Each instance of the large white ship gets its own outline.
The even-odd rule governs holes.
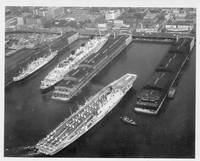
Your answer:
[[[31,75],[37,71],[41,68],[43,67],[56,57],[57,53],[57,51],[52,52],[50,49],[50,54],[46,55],[42,57],[38,58],[30,63],[24,68],[22,68],[22,69],[17,76],[13,77],[13,81],[19,81]]]
[[[68,118],[67,118],[56,128],[49,134],[43,139],[38,142],[35,147],[38,151],[38,153],[42,153],[48,155],[52,155],[58,152],[73,142],[85,133],[91,128],[98,122],[108,113],[114,108],[127,92],[132,86],[137,77],[136,75],[132,74],[125,74],[125,75],[108,85],[102,89],[94,96],[87,101],[83,107],[79,108],[79,110],[73,114]]]
[[[108,40],[109,35],[106,35],[102,37],[96,37],[93,39],[88,41],[84,47],[80,47],[80,48],[76,50],[75,54],[71,55],[66,59],[62,61],[49,73],[48,74],[41,82],[40,89],[46,89],[54,85],[63,79],[66,74],[73,69],[77,68],[81,62],[82,62],[88,57],[92,54],[98,52]]]

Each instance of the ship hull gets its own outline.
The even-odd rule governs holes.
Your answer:
[[[58,93],[58,94],[60,93],[59,90],[55,90],[53,93],[51,98],[55,100],[64,101],[69,101],[80,92],[83,87],[85,87],[90,80],[94,77],[102,70],[123,51],[132,41],[132,37],[130,35],[125,41],[125,43],[121,44],[116,49],[113,53],[108,56],[106,56],[99,62],[94,66],[94,70],[87,75],[84,79],[82,79],[81,83],[75,86],[75,88],[68,93],[70,94],[65,94],[65,97],[58,96],[54,96]]]
[[[54,57],[49,61],[36,70],[32,72],[24,77],[18,80],[13,80],[13,82],[18,82],[26,80],[31,77],[38,73],[38,72],[48,66],[52,61],[56,59],[57,55]]]
[[[69,145],[80,137],[84,134],[101,120],[116,106],[131,88],[137,76],[128,74],[126,77],[120,78],[120,80],[115,81],[102,89],[81,108],[64,121],[45,138],[40,142],[36,145],[36,149],[38,149],[38,152],[43,153],[47,155],[53,155]],[[78,121],[78,124],[74,127],[72,127],[74,123],[72,123],[73,121],[77,122]],[[80,116],[82,117],[82,121],[80,122],[76,119]],[[86,112],[85,116],[83,115],[84,111]],[[61,140],[59,139],[64,138]],[[54,134],[54,139],[53,137]],[[64,136],[65,138],[62,137]],[[50,140],[48,139],[51,138]]]
[[[68,146],[83,135],[87,132],[99,122],[111,111],[112,111],[115,106],[120,102],[123,97],[123,95],[119,100],[114,103],[103,115],[100,115],[102,116],[98,118],[88,129],[81,134],[76,136],[77,137],[75,137],[69,142],[68,142],[59,148],[54,152],[49,154],[49,155],[53,155],[57,153]]]
[[[54,88],[54,86],[60,82],[62,80],[58,80],[58,81],[51,85],[47,87],[40,87],[40,91],[42,92],[46,92],[49,91]]]
[[[86,56],[83,57],[79,60],[75,62],[76,66],[75,64],[76,68],[75,66],[76,69],[80,63],[81,63],[88,57],[92,54],[96,53],[105,45],[108,40],[108,39],[107,37],[105,41],[100,44],[98,45],[100,46],[96,46],[94,49],[90,49],[92,50],[88,52]],[[62,80],[63,78],[60,80],[59,80],[55,83],[47,87],[39,87],[43,90],[44,90],[52,86],[54,86]],[[73,65],[70,66],[72,67],[69,67],[67,71],[66,71],[64,75],[65,75],[71,71],[71,70],[75,68],[73,66],[72,68]]]

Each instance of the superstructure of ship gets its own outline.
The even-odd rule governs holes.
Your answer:
[[[57,50],[52,52],[50,48],[49,50],[49,54],[45,54],[44,56],[38,58],[30,63],[25,67],[20,70],[18,75],[14,77],[13,76],[13,81],[19,81],[26,78],[30,76],[43,67],[53,60],[57,55]]]
[[[125,123],[136,126],[137,125],[135,121],[131,118],[127,116],[121,116],[120,119]]]
[[[125,75],[111,83],[102,89],[85,103],[85,105],[81,107],[74,113],[68,118],[67,118],[57,127],[49,134],[44,138],[37,143],[35,147],[38,151],[38,153],[42,153],[48,155],[53,155],[61,150],[73,142],[85,133],[96,124],[118,104],[118,103],[129,90],[132,86],[137,77],[136,75],[127,73]]]
[[[119,35],[117,36],[111,35],[108,41],[105,45],[100,51],[95,54],[93,54],[87,58],[80,64],[78,68],[74,69],[67,74],[62,81],[55,85],[53,93],[51,98],[57,100],[65,101],[69,101],[74,97],[78,95],[81,91],[89,82],[92,79],[111,62],[116,57],[121,53],[121,51],[125,49],[132,41],[132,35]]]
[[[109,36],[109,34],[102,37],[95,37],[95,38],[88,41],[85,45],[86,46],[82,46],[76,50],[74,54],[72,54],[64,60],[59,63],[41,82],[40,89],[46,89],[52,86],[53,86],[64,78],[65,75],[73,69],[77,68],[82,61],[83,61],[92,54],[93,54],[99,51],[107,41]]]

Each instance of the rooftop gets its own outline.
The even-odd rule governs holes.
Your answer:
[[[173,74],[169,72],[155,72],[151,77],[147,83],[147,85],[145,86],[154,87],[160,89],[164,89],[164,90],[168,88],[169,88],[170,84],[173,79]]]

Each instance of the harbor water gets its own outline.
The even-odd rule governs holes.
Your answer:
[[[147,157],[194,157],[195,145],[195,53],[194,48],[190,60],[186,66],[179,81],[175,98],[165,103],[158,116],[152,116],[135,113],[133,109],[135,102],[137,93],[147,80],[154,70],[156,66],[168,51],[170,44],[160,43],[155,43],[133,42],[124,50],[107,66],[96,76],[90,82],[81,92],[68,103],[51,99],[51,91],[46,93],[41,93],[39,88],[41,80],[55,67],[59,60],[54,61],[35,75],[24,81],[18,83],[12,84],[5,88],[5,99],[4,156],[21,156],[20,147],[32,146],[54,129],[59,123],[78,109],[89,97],[93,95],[104,86],[117,79],[126,73],[133,73],[139,75],[133,86],[134,90],[129,91],[119,104],[101,121],[90,130],[70,145],[55,155],[55,157]],[[124,124],[119,118],[125,114],[133,118],[138,125],[137,127]]]

